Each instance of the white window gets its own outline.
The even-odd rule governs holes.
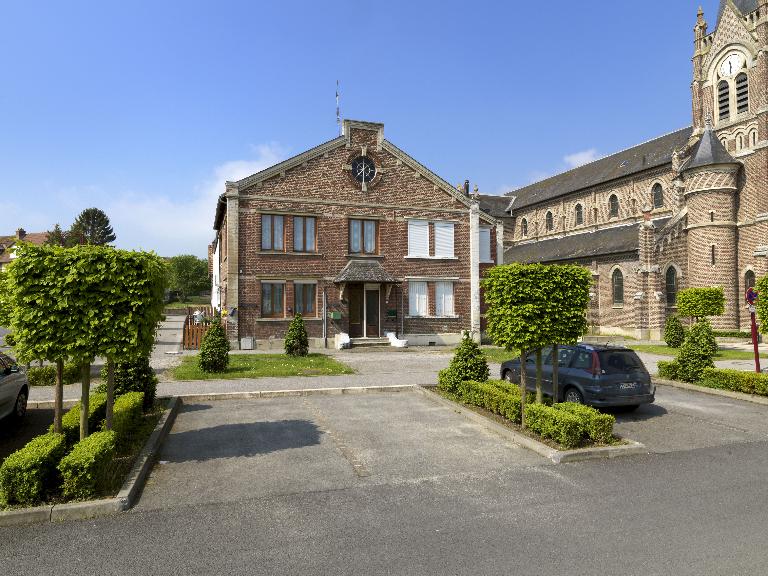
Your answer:
[[[440,258],[450,258],[454,257],[454,222],[434,222],[435,238],[435,257]]]
[[[435,283],[435,298],[436,316],[454,316],[454,307],[453,282],[441,281]]]
[[[429,222],[422,220],[410,220],[408,224],[408,240],[409,246],[408,251],[408,255],[414,257],[429,257]]]
[[[480,254],[480,262],[486,263],[493,262],[491,255],[491,228],[482,228],[479,230]]]
[[[409,316],[427,316],[427,283],[423,281],[409,281]]]

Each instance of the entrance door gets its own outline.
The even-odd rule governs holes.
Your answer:
[[[349,317],[349,333],[350,337],[362,337],[364,334],[363,328],[364,318],[364,295],[363,286],[359,284],[350,284],[348,287]]]
[[[379,288],[370,288],[366,287],[365,292],[365,319],[366,327],[365,336],[369,338],[375,338],[379,337],[380,311],[380,304],[379,300],[380,292]]]

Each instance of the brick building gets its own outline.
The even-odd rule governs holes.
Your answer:
[[[21,241],[27,242],[38,245],[44,244],[48,236],[48,232],[32,233],[26,232],[23,228],[19,228],[13,236],[0,236],[0,272],[15,258],[14,252],[16,244]]]
[[[484,269],[499,261],[503,253],[503,225],[469,194],[469,184],[455,188],[385,139],[383,124],[344,120],[343,135],[237,182],[228,182],[217,206],[214,224],[216,236],[208,251],[213,281],[212,306],[229,312],[228,330],[231,341],[246,346],[279,347],[292,317],[301,312],[314,346],[339,344],[348,337],[374,340],[391,332],[413,344],[456,342],[463,330],[480,331],[479,279]]]
[[[594,332],[660,338],[667,315],[675,312],[676,292],[685,287],[723,286],[726,297],[726,313],[712,322],[717,329],[748,329],[749,318],[742,301],[745,289],[768,272],[768,96],[768,0],[721,0],[716,29],[710,33],[700,9],[694,30],[692,98],[693,125],[507,194],[508,206],[497,217],[505,223],[505,262],[575,262],[591,268],[595,283],[589,319]]]

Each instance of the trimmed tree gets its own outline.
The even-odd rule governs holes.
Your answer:
[[[678,315],[686,317],[692,317],[698,320],[711,316],[718,316],[723,314],[725,305],[724,292],[722,287],[709,287],[707,288],[689,288],[678,291],[677,302]]]
[[[220,321],[217,318],[210,326],[203,339],[198,360],[199,366],[202,371],[211,373],[224,372],[228,366],[230,345]]]
[[[685,331],[681,321],[677,315],[671,315],[666,319],[664,334],[664,340],[668,347],[679,348],[685,340]]]
[[[300,357],[307,356],[308,352],[308,337],[302,316],[300,314],[296,314],[289,326],[284,343],[285,353],[294,357]]]
[[[676,360],[674,370],[679,378],[687,382],[696,382],[700,380],[705,368],[714,368],[713,358],[716,351],[716,344],[714,351],[711,344],[714,340],[711,326],[708,321],[702,320],[693,325],[687,335]]]

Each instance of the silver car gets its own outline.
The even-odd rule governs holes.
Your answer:
[[[27,376],[13,359],[0,352],[0,420],[9,416],[17,420],[22,420],[26,412],[29,389]]]

